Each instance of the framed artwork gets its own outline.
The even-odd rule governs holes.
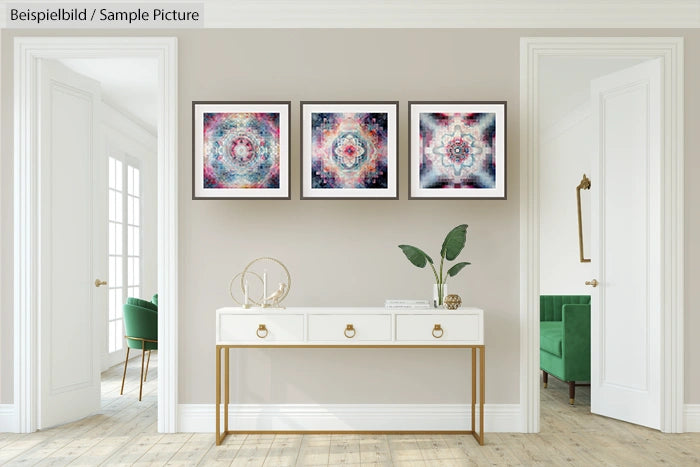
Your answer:
[[[301,102],[301,199],[398,199],[398,167],[397,160],[398,102]]]
[[[506,199],[506,101],[496,102],[409,102],[409,146],[410,150],[409,173],[409,199]]]
[[[289,126],[290,102],[192,102],[193,128],[193,199],[290,199],[290,135]]]

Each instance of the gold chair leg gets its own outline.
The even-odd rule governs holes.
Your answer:
[[[129,357],[129,353],[130,349],[131,348],[127,347],[127,351],[126,356],[124,368],[122,383],[120,393],[120,395],[123,395],[123,392],[125,379]]]
[[[146,368],[144,378],[144,383],[147,379],[147,377],[149,366],[151,354],[151,350],[148,351],[148,356],[146,364]]]
[[[142,350],[141,369],[140,384],[139,397],[139,401],[143,400],[142,399],[143,378],[144,374],[144,369],[145,345],[145,341],[142,341]]]

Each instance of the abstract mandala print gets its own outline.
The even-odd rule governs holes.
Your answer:
[[[450,189],[455,188],[494,188],[496,173],[494,148],[495,142],[495,113],[420,113],[420,188]]]
[[[204,113],[203,119],[204,169],[204,188],[280,188],[280,113],[249,112],[251,113]]]
[[[311,178],[312,188],[326,188],[341,189],[345,188],[362,189],[386,189],[388,184],[387,166],[388,162],[387,134],[388,130],[388,113],[311,113],[312,146],[311,151]]]

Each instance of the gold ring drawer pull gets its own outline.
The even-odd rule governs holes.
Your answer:
[[[443,336],[444,332],[440,324],[435,324],[433,329],[432,332],[433,337],[437,338],[441,338]]]
[[[353,324],[347,324],[345,330],[344,329],[344,334],[346,338],[352,338],[355,336],[356,332],[356,331],[354,328]],[[350,333],[351,331],[351,335]]]
[[[266,338],[268,334],[268,329],[267,329],[265,324],[260,324],[256,332],[257,337],[260,338]]]

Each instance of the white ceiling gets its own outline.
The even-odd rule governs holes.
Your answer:
[[[103,101],[138,121],[142,122],[152,133],[156,133],[157,125],[158,95],[158,75],[156,60],[147,58],[112,58],[110,59],[63,59],[59,61],[74,71],[100,82]]]
[[[204,27],[211,28],[695,28],[700,27],[700,1],[696,0],[381,0],[212,0],[198,1],[190,0],[191,3],[204,4]],[[117,5],[114,0],[72,0],[71,7],[82,2],[92,6],[106,4]],[[7,13],[3,7],[0,11],[0,28],[5,26]],[[44,0],[41,4],[65,4],[65,0]],[[13,0],[0,0],[1,5]]]

